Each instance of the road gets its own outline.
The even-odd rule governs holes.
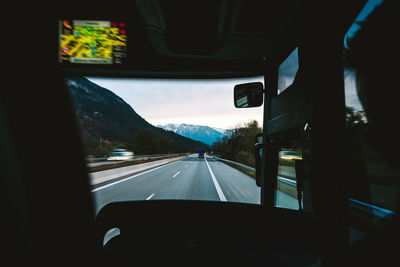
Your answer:
[[[223,201],[240,202],[258,204],[260,203],[260,188],[257,187],[254,179],[231,167],[210,157],[202,158],[197,158],[197,155],[190,155],[189,157],[136,174],[126,175],[120,180],[115,180],[108,184],[103,184],[92,189],[92,193],[96,208],[96,214],[105,204],[116,201],[139,200],[172,199],[208,200],[217,201]],[[285,195],[278,196],[278,200],[288,201]],[[293,200],[289,198],[289,204],[293,206]]]

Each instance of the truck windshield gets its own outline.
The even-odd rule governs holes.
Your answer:
[[[136,200],[181,199],[227,201],[260,204],[260,191],[255,182],[254,140],[256,135],[262,132],[263,107],[244,109],[236,109],[233,104],[233,86],[240,83],[264,81],[263,77],[232,79],[196,80],[138,79],[76,77],[66,79],[66,84],[71,94],[85,147],[92,194],[97,211],[106,204],[115,201]],[[124,157],[127,152],[132,153],[129,159]],[[119,156],[116,160],[113,156]]]

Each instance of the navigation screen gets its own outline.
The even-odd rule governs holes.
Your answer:
[[[65,63],[106,64],[122,64],[126,60],[127,52],[127,33],[125,23],[120,21],[106,21],[84,20],[59,20],[59,62]]]

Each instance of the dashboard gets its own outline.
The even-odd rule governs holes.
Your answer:
[[[118,202],[109,204],[100,211],[96,220],[96,226],[97,245],[107,263],[125,265],[129,264],[162,265],[206,265],[273,266],[318,266],[321,256],[321,246],[322,242],[319,221],[315,218],[308,214],[286,209],[270,208],[250,204],[206,201],[176,200],[154,200],[148,201]],[[109,229],[119,228],[119,234],[104,243],[104,238]]]

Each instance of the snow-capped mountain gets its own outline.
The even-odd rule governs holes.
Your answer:
[[[106,140],[117,143],[122,143],[133,148],[135,153],[150,154],[161,154],[171,152],[180,152],[197,151],[199,147],[203,147],[204,144],[187,138],[175,133],[166,131],[150,124],[143,118],[127,103],[121,98],[111,91],[98,85],[83,77],[66,79],[66,82],[74,104],[76,117],[79,123],[82,137],[86,146],[87,151],[91,152],[96,150],[98,146],[100,138]]]
[[[228,130],[222,128],[214,127],[210,127],[217,131],[225,135],[226,135],[226,131]]]
[[[226,135],[220,132],[225,130],[223,129],[219,129],[220,131],[214,129],[208,126],[204,126],[187,124],[168,124],[166,125],[158,125],[157,127],[163,128],[165,130],[172,131],[178,134],[206,144],[211,145],[215,142],[224,137]]]

